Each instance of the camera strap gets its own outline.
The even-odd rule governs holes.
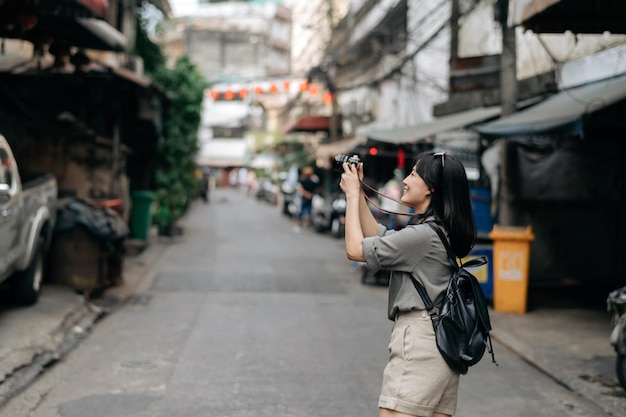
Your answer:
[[[383,209],[373,201],[363,189],[361,189],[361,192],[369,203],[377,209],[388,214],[400,215],[405,216],[412,216],[414,213],[400,212]],[[399,200],[387,195],[380,192],[361,180],[361,184],[366,188],[370,190],[380,196],[380,197],[388,199],[409,208],[413,208],[411,206]]]

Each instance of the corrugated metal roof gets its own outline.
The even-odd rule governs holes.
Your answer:
[[[619,101],[626,99],[626,74],[620,76],[564,90],[548,98],[540,103],[526,109],[492,122],[478,126],[474,129],[485,136],[499,137],[532,135],[566,131],[579,131],[581,127],[580,123],[582,116],[595,112]]]
[[[499,106],[486,107],[476,108],[469,110],[440,117],[428,122],[409,126],[384,129],[375,129],[370,131],[367,135],[369,139],[387,143],[398,144],[413,143],[437,134],[446,132],[458,129],[499,116],[501,109]]]

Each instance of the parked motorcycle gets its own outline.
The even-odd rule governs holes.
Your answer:
[[[340,238],[344,236],[345,230],[345,214],[346,202],[344,193],[337,193],[325,199],[319,196],[313,200],[312,217],[312,223],[314,230],[320,233],[329,231],[333,237]]]
[[[274,205],[277,203],[279,190],[278,186],[272,182],[270,178],[264,178],[258,183],[258,187],[255,194],[256,199],[260,201],[264,201]]]
[[[614,326],[610,336],[610,342],[617,354],[616,367],[616,371],[619,382],[623,389],[626,390],[626,286],[610,292],[607,301],[607,310],[612,313]]]
[[[279,179],[281,183],[280,187],[280,191],[282,195],[283,204],[282,211],[286,216],[293,218],[297,218],[299,214],[300,208],[299,196],[297,192],[297,186],[299,179],[299,173],[298,166],[294,164],[286,171],[279,174]]]

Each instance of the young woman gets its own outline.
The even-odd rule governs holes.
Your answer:
[[[379,417],[405,416],[436,417],[452,416],[456,412],[459,375],[448,367],[437,348],[431,320],[420,297],[411,281],[411,275],[423,284],[435,306],[440,305],[451,273],[446,250],[438,235],[426,222],[436,222],[444,231],[456,256],[463,257],[469,253],[477,236],[472,214],[468,183],[463,164],[448,153],[425,152],[417,156],[412,171],[403,181],[403,193],[401,201],[414,209],[416,214],[406,227],[398,231],[389,230],[376,222],[361,191],[361,181],[363,177],[363,166],[344,163],[340,186],[347,200],[345,234],[347,258],[351,260],[365,262],[373,272],[384,269],[393,271],[389,282],[388,317],[394,324],[389,345],[389,359],[384,371],[381,394],[379,398]]]

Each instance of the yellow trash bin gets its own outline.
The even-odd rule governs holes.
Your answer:
[[[500,312],[519,313],[525,313],[527,308],[528,281],[530,257],[530,242],[535,239],[531,227],[516,227],[495,225],[489,236],[493,242],[493,254],[494,292],[493,301],[495,310]]]

